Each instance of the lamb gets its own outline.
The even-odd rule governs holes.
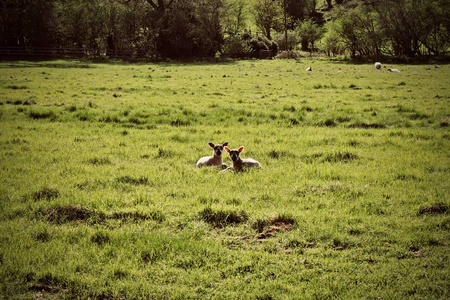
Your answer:
[[[375,68],[377,69],[381,69],[381,65],[382,66],[380,62],[376,62],[375,64]]]
[[[308,69],[307,67],[305,71],[312,71],[313,70],[312,67],[308,67]]]
[[[397,69],[388,69],[387,71],[390,72],[399,73],[401,72]]]
[[[209,146],[213,148],[213,155],[211,156],[207,156],[200,158],[196,164],[197,167],[208,166],[216,166],[222,168],[227,168],[227,165],[222,163],[222,156],[224,148],[228,145],[228,141],[222,144],[216,144],[216,145],[210,142]]]
[[[233,167],[230,167],[226,170],[231,169],[237,171],[242,171],[244,167],[249,167],[247,168],[253,167],[257,167],[257,168],[261,167],[260,163],[252,158],[248,158],[244,159],[240,158],[240,153],[244,150],[244,146],[242,146],[238,149],[234,149],[232,150],[227,147],[224,148],[227,153],[229,153],[231,159],[233,163]]]

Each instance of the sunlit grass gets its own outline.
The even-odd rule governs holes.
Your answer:
[[[70,61],[0,63],[0,295],[7,298],[45,297],[72,298],[311,298],[424,298],[431,299],[448,298],[450,289],[449,254],[449,150],[450,92],[448,88],[449,66],[395,65],[402,73],[392,74],[368,64],[358,65],[332,61],[303,59],[299,61],[247,61],[212,64],[204,63],[178,64],[99,64]],[[225,172],[212,168],[195,168],[197,158],[212,154],[207,142],[222,143],[226,140],[232,149],[245,145],[242,156],[257,159],[263,168],[240,173]],[[304,71],[310,65],[314,72]]]

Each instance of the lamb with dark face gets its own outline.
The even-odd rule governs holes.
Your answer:
[[[242,171],[244,167],[248,168],[253,167],[257,167],[257,168],[261,167],[260,163],[252,158],[248,158],[244,159],[240,158],[240,153],[244,150],[244,146],[242,146],[238,149],[234,149],[232,150],[227,147],[224,148],[226,152],[228,152],[233,163],[233,167],[228,168],[228,169],[232,169],[236,171]]]
[[[208,166],[216,166],[222,168],[226,168],[227,166],[228,165],[224,164],[223,165],[222,156],[224,149],[224,147],[228,145],[228,141],[222,144],[214,144],[210,142],[209,146],[213,148],[213,155],[211,156],[206,156],[199,159],[196,165],[197,167]]]

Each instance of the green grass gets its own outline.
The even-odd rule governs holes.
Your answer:
[[[450,297],[450,192],[450,112],[449,65],[394,65],[402,71],[398,75],[375,69],[371,63],[355,65],[337,61],[304,59],[300,61],[246,61],[211,64],[205,63],[108,64],[67,61],[31,62],[0,62],[0,298],[192,299],[206,298],[291,299],[445,299]],[[207,142],[222,143],[226,141],[232,149],[245,145],[242,156],[257,159],[263,168],[240,173],[224,172],[213,168],[195,168],[198,158],[212,154]],[[224,163],[231,164],[229,157],[224,157]],[[303,71],[312,65],[314,72]]]

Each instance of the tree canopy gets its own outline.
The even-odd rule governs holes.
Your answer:
[[[287,49],[301,48],[310,51],[321,51],[329,55],[345,53],[353,57],[388,55],[400,56],[445,55],[450,45],[450,0],[255,0],[40,0],[2,0],[0,4],[0,46],[25,49],[44,48],[72,48],[84,50],[91,55],[113,57],[139,55],[150,58],[160,57],[177,58],[212,57],[219,55],[234,57],[252,56],[260,50]],[[272,42],[260,42],[265,39],[287,43],[279,37],[287,30],[288,45],[274,48]],[[286,12],[286,23],[283,17]]]

